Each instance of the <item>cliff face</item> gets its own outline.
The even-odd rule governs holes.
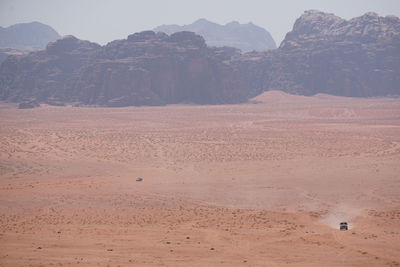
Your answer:
[[[9,100],[14,102],[35,99],[41,102],[45,102],[51,99],[66,100],[69,102],[74,99],[71,90],[75,81],[79,76],[79,69],[90,61],[91,56],[101,49],[99,45],[86,41],[82,41],[72,36],[66,36],[54,42],[48,44],[46,50],[35,52],[25,55],[9,56],[0,67],[0,99]]]
[[[221,25],[209,21],[205,19],[200,19],[191,24],[182,26],[176,25],[163,25],[155,28],[154,31],[159,32],[163,32],[170,34],[181,31],[191,31],[203,36],[208,46],[222,47],[225,46],[234,47],[240,49],[244,52],[254,51],[262,51],[276,48],[275,42],[268,31],[252,23],[245,24],[241,24],[237,22],[231,22],[225,25]]]
[[[254,77],[246,83],[253,83],[257,93],[267,90],[283,90],[287,92],[305,95],[310,95],[318,93],[325,93],[344,96],[359,96],[364,97],[373,96],[400,95],[400,20],[396,17],[380,17],[374,13],[368,13],[360,17],[349,20],[345,20],[330,14],[314,11],[307,11],[296,21],[292,31],[288,33],[278,49],[270,53],[258,54],[259,59],[255,61],[248,55],[244,57],[244,71],[250,76],[254,76],[258,72],[260,77]]]
[[[242,88],[243,83],[240,78],[240,73],[222,60],[217,57],[217,53],[227,53],[222,49],[213,49],[207,48],[202,37],[190,32],[179,32],[169,36],[163,33],[156,34],[151,31],[131,35],[125,40],[112,42],[103,48],[99,59],[83,67],[76,87],[84,93],[81,97],[85,103],[112,106],[137,105],[157,105],[186,102],[190,103],[205,104],[237,103],[245,100],[246,96]]]
[[[236,103],[245,101],[246,97],[245,93],[242,89],[244,85],[239,72],[224,61],[224,54],[238,54],[238,52],[229,48],[213,49],[207,48],[202,37],[189,32],[180,32],[169,36],[165,34],[148,31],[131,35],[125,40],[120,40],[112,42],[103,47],[93,43],[79,40],[74,37],[68,36],[48,45],[45,51],[35,52],[25,56],[17,56],[9,57],[0,68],[0,97],[5,100],[16,101],[24,101],[35,99],[40,102],[75,102],[75,104],[113,106],[146,105],[157,105],[187,102],[191,103],[206,104]]]

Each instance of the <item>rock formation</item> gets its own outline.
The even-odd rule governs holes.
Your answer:
[[[221,25],[209,21],[205,19],[200,19],[191,24],[182,26],[176,25],[163,25],[155,28],[154,31],[159,32],[163,32],[170,34],[181,31],[191,31],[203,36],[208,46],[224,47],[222,46],[234,47],[240,49],[244,52],[254,51],[262,51],[276,48],[275,42],[269,32],[262,28],[251,23],[245,24],[239,24],[236,20],[225,25]]]
[[[114,41],[104,46],[68,36],[47,45],[46,50],[31,53],[27,55],[17,55],[8,57],[0,67],[0,99],[5,101],[46,103],[57,105],[72,103],[79,105],[123,106],[137,105],[159,105],[179,103],[212,104],[239,103],[268,90],[282,90],[289,93],[308,95],[323,93],[345,96],[356,96],[360,97],[400,95],[400,19],[396,17],[380,17],[373,13],[368,13],[360,17],[349,20],[345,20],[330,14],[314,11],[307,11],[299,18],[278,49],[261,52],[251,52],[243,54],[238,49],[226,47],[207,47],[203,38],[191,32],[179,32],[170,35],[148,31],[132,34],[127,39]]]
[[[87,41],[82,41],[72,36],[67,36],[48,45],[46,50],[23,56],[16,56],[10,57],[0,66],[0,99],[12,101],[23,101],[35,99],[40,102],[71,102],[81,105],[121,106],[140,105],[159,105],[185,102],[189,103],[206,104],[239,103],[246,100],[243,81],[239,72],[235,69],[225,60],[235,54],[240,55],[239,51],[229,48],[208,48],[202,37],[190,32],[181,32],[170,35],[148,31],[130,35],[127,39],[114,41],[103,47]]]
[[[31,109],[37,107],[41,106],[40,105],[40,104],[33,100],[34,101],[28,101],[20,103],[18,107],[20,109]]]
[[[367,97],[372,96],[400,95],[400,19],[392,16],[380,17],[374,13],[368,13],[362,16],[349,20],[345,20],[333,15],[317,11],[306,11],[295,23],[292,31],[287,34],[279,49],[265,53],[253,53],[245,55],[240,62],[247,79],[247,87],[251,89],[252,95],[268,90],[281,90],[291,93],[306,95],[312,95],[318,93],[325,93],[334,95]]]

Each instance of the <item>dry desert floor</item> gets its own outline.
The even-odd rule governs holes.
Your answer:
[[[294,96],[275,91],[263,94],[247,104],[212,106],[174,105],[162,107],[129,107],[125,108],[65,107],[42,106],[34,109],[20,110],[13,104],[0,103],[0,266],[384,266],[400,266],[400,98],[361,99],[318,95],[312,97]],[[338,231],[340,221],[348,221],[349,231]],[[135,181],[140,176],[144,181]]]

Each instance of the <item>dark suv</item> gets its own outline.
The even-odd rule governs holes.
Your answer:
[[[340,225],[340,230],[348,230],[348,226],[347,222],[341,222]]]

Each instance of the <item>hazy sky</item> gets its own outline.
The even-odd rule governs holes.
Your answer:
[[[89,40],[103,44],[115,39],[121,39],[132,33],[153,28],[162,24],[189,24],[200,18],[204,18],[221,24],[225,24],[233,20],[243,23],[252,22],[268,30],[279,45],[286,33],[290,31],[296,19],[306,10],[315,9],[335,14],[346,19],[358,16],[370,11],[377,12],[380,16],[393,15],[400,17],[400,0],[129,0],[4,0],[0,0],[0,26],[5,27],[16,23],[38,21],[50,25],[62,35],[71,34],[79,38]]]

